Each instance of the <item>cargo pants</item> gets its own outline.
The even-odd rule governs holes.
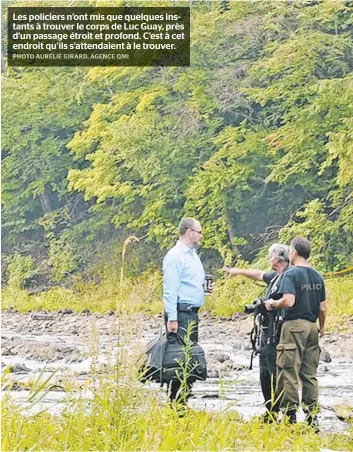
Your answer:
[[[298,409],[299,401],[298,391],[300,380],[302,384],[302,402],[304,407],[304,411],[308,412],[318,408],[318,384],[316,376],[319,361],[320,349],[318,343],[318,328],[316,323],[302,319],[284,321],[282,328],[280,342],[277,346],[277,393],[280,394],[280,403],[281,409],[294,412]]]

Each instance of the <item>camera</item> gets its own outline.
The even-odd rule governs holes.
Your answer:
[[[266,309],[264,304],[264,300],[261,298],[257,298],[250,304],[245,305],[244,312],[247,314],[251,314],[255,312],[256,308],[259,308],[259,312],[264,314],[266,313]]]

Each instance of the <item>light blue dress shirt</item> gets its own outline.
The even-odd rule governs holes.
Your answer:
[[[179,240],[176,245],[168,251],[163,260],[163,297],[165,309],[169,321],[177,320],[177,303],[186,303],[195,307],[201,307],[204,303],[204,293],[205,273],[201,261],[194,248],[190,248]]]

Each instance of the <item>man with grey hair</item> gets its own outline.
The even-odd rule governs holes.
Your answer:
[[[205,274],[203,266],[195,248],[200,244],[202,237],[202,231],[201,224],[197,220],[187,217],[181,220],[178,227],[179,235],[179,239],[174,247],[170,249],[164,258],[163,263],[163,297],[165,312],[165,319],[168,341],[175,342],[177,334],[183,337],[186,335],[189,323],[193,324],[190,338],[195,344],[198,340],[198,325],[199,321],[198,312],[200,308],[204,303],[205,287]],[[180,392],[180,382],[176,380],[172,380],[169,390],[169,396],[171,401],[175,400],[179,401],[183,398]]]
[[[267,411],[263,417],[264,421],[269,422],[276,420],[279,410],[279,401],[275,394],[276,382],[276,346],[278,342],[280,331],[276,331],[276,338],[271,338],[270,325],[274,325],[279,319],[284,317],[284,311],[276,311],[277,318],[273,319],[263,310],[261,314],[262,318],[262,332],[260,348],[260,357],[259,361],[260,367],[260,379],[262,391],[265,400],[265,404]],[[287,269],[289,265],[289,248],[285,245],[276,243],[271,245],[268,252],[269,262],[273,272],[266,272],[256,269],[247,269],[235,267],[231,268],[227,267],[222,268],[230,275],[242,275],[250,278],[256,281],[264,281],[267,285],[265,300],[270,299],[276,299],[280,280],[282,275]]]

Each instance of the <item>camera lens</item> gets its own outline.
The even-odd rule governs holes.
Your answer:
[[[245,304],[244,312],[247,314],[252,314],[255,310],[256,306],[252,304],[247,304],[246,306]]]

